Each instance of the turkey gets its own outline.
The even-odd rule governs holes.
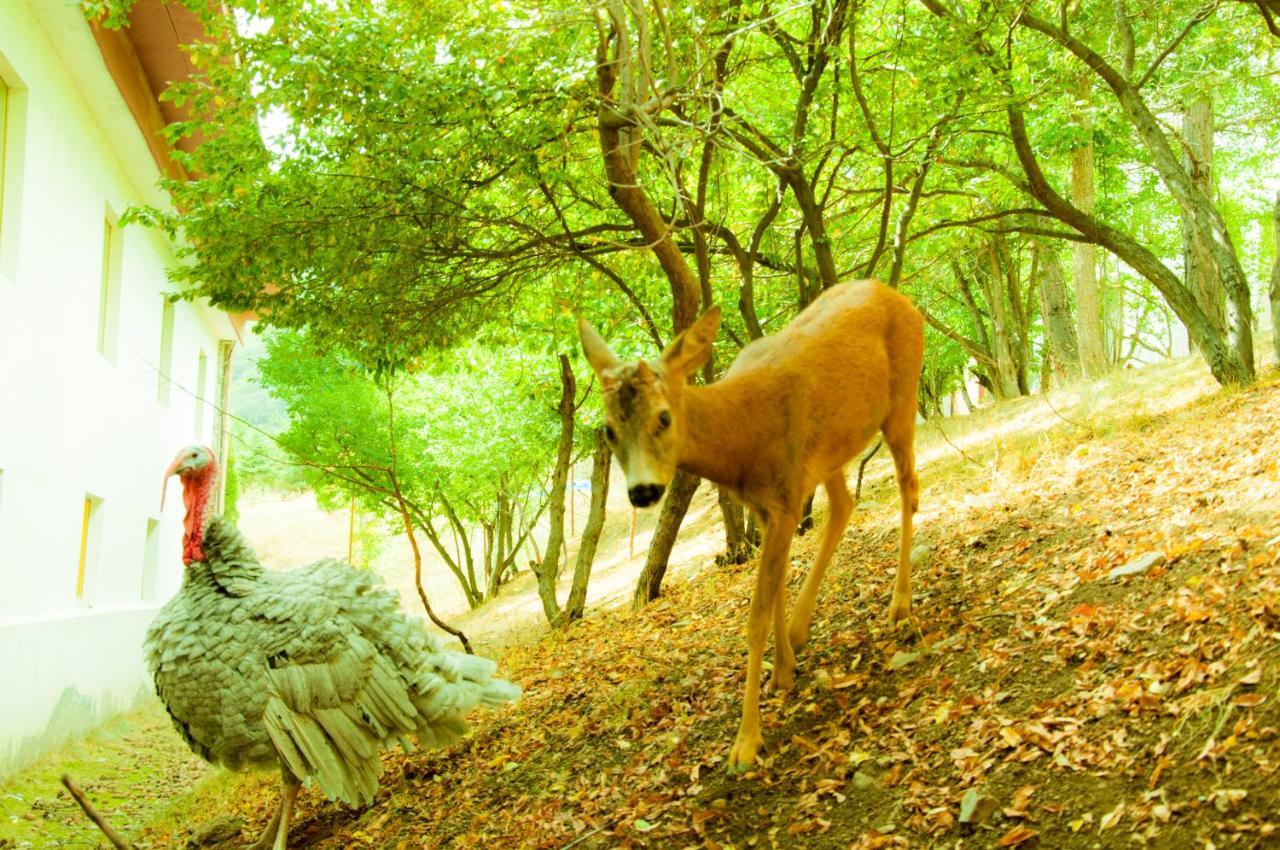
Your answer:
[[[212,450],[196,445],[180,451],[164,476],[178,475],[183,485],[185,510],[182,558],[186,569],[181,589],[162,609],[148,631],[144,648],[157,691],[180,734],[199,757],[234,770],[255,767],[279,767],[285,787],[278,808],[254,848],[284,850],[299,784],[312,780],[327,797],[353,805],[370,803],[379,786],[381,748],[416,737],[423,746],[446,746],[467,732],[466,714],[476,705],[497,706],[518,699],[519,687],[493,676],[496,666],[491,660],[447,650],[418,621],[399,610],[397,597],[371,574],[335,560],[324,560],[290,571],[265,570],[234,525],[220,517],[205,518],[218,466]]]

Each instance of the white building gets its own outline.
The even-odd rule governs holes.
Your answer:
[[[180,582],[181,501],[173,497],[160,515],[161,473],[178,448],[189,443],[221,444],[225,420],[218,412],[236,329],[227,315],[200,304],[167,301],[166,268],[175,261],[164,239],[149,230],[118,227],[118,216],[133,204],[167,205],[156,183],[161,172],[185,177],[157,132],[177,115],[153,94],[189,69],[177,43],[198,33],[194,19],[178,5],[143,0],[134,7],[130,29],[110,32],[85,21],[78,4],[55,0],[0,0],[0,777],[8,775],[47,748],[134,704],[150,687],[140,650],[146,626]]]

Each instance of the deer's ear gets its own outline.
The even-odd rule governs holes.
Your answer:
[[[593,326],[583,318],[579,318],[578,327],[581,341],[586,358],[597,375],[603,381],[605,372],[613,369],[621,364],[619,358],[613,353]]]
[[[710,355],[713,343],[721,321],[720,307],[716,305],[710,308],[696,321],[676,338],[664,351],[661,358],[664,369],[668,374],[677,374],[686,377],[702,366]]]

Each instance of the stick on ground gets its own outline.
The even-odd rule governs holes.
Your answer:
[[[94,808],[82,791],[66,773],[61,776],[61,782],[90,819],[96,824],[110,843],[118,850],[134,850],[133,845],[121,837]]]

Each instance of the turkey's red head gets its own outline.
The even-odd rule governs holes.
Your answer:
[[[165,473],[165,483],[171,475],[178,475],[183,486],[183,497],[186,513],[184,520],[183,549],[183,564],[204,560],[202,545],[205,513],[214,483],[217,478],[218,465],[214,452],[208,447],[193,445],[183,449],[177,454]],[[162,490],[162,512],[164,501],[164,490]]]

